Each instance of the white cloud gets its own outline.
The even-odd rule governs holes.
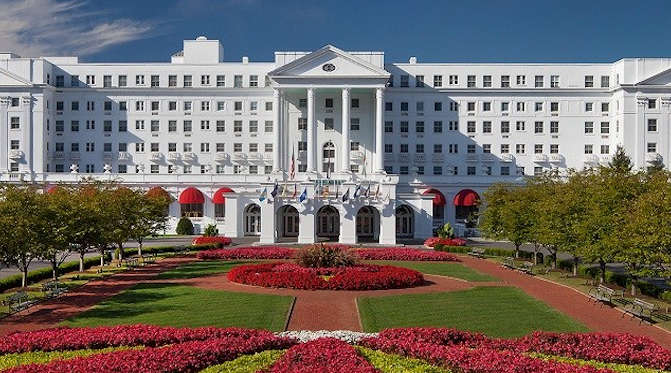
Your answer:
[[[149,37],[153,28],[152,24],[126,19],[112,19],[103,11],[94,12],[85,10],[86,3],[80,0],[61,1],[57,0],[0,0],[0,51],[13,52],[23,56],[90,55],[111,46]]]

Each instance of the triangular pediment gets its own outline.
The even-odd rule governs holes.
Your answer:
[[[671,67],[664,70],[645,79],[636,84],[640,85],[671,85]]]
[[[0,68],[0,86],[32,86],[32,83],[17,75],[9,71]]]
[[[301,57],[272,71],[268,74],[271,78],[275,77],[279,78],[292,77],[298,78],[303,77],[307,78],[322,77],[367,77],[382,78],[390,76],[388,72],[362,59],[350,54],[330,45],[328,45],[318,50]]]

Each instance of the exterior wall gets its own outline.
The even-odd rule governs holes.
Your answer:
[[[80,63],[76,57],[23,58],[12,54],[0,54],[0,182],[32,181],[39,183],[77,182],[84,174],[143,188],[162,186],[176,199],[187,186],[196,186],[205,196],[204,217],[192,219],[198,230],[215,223],[226,236],[239,237],[248,233],[244,209],[251,204],[259,205],[262,214],[257,234],[263,243],[282,241],[282,206],[291,205],[299,211],[300,231],[293,239],[306,243],[317,239],[318,209],[331,204],[340,213],[339,242],[358,242],[356,214],[364,205],[374,207],[379,214],[374,235],[382,243],[396,243],[395,209],[405,204],[413,210],[414,237],[429,237],[434,220],[431,197],[421,193],[431,187],[445,195],[444,221],[460,226],[452,200],[462,189],[471,189],[481,195],[492,182],[522,182],[524,176],[551,169],[577,169],[607,162],[620,144],[639,168],[659,157],[667,164],[671,158],[671,58],[632,58],[610,63],[580,64],[459,64],[385,63],[383,52],[342,52],[328,45],[316,52],[276,52],[274,62],[223,62],[223,47],[217,40],[186,40],[184,51],[172,56],[171,63],[122,64]],[[316,174],[303,173],[309,152],[298,146],[310,141],[308,131],[299,128],[299,121],[308,120],[307,89],[314,90],[314,145]],[[347,89],[351,100],[359,103],[349,108],[350,123],[358,121],[358,129],[350,127],[349,140],[360,145],[354,150],[343,133],[343,89]],[[226,196],[225,218],[215,218],[212,196],[222,185],[236,191]],[[345,190],[370,186],[378,195],[344,202],[340,199]],[[335,146],[334,173],[323,173],[323,145],[330,141]],[[264,189],[268,195],[276,183],[288,189],[289,193],[260,203],[259,198]],[[376,154],[376,123],[384,123],[383,153]],[[314,184],[335,181],[339,184],[337,199],[332,185],[328,198]],[[390,83],[383,91],[381,122],[378,122],[376,93],[388,78]],[[170,207],[170,231],[174,230],[181,209],[176,201]],[[386,174],[376,173],[375,157],[382,156]],[[309,194],[306,201],[299,202],[292,189]],[[289,174],[293,153],[297,173],[293,180]],[[585,122],[593,122],[593,133],[585,133]],[[509,122],[510,132],[502,133],[502,122]],[[586,76],[592,76],[594,86],[586,87]],[[325,73],[324,63],[338,67]],[[343,152],[349,152],[349,164],[344,164]],[[120,86],[119,76],[125,76],[128,84]],[[326,129],[326,120],[333,120],[333,129]],[[184,121],[191,121],[192,130],[185,130]],[[558,122],[558,131],[551,131],[551,122]],[[191,76],[192,85],[185,87],[186,76]],[[606,132],[601,132],[601,122],[608,123]],[[158,130],[152,130],[152,121],[158,121]],[[333,100],[333,108],[326,107],[326,100]],[[592,145],[592,154],[586,154],[586,146]],[[501,86],[507,75],[510,86]],[[119,131],[124,121],[128,130]],[[537,121],[543,130],[535,131]]]

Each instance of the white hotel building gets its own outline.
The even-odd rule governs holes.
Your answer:
[[[329,45],[312,52],[276,52],[272,62],[225,61],[221,42],[201,37],[184,41],[184,50],[173,55],[169,63],[80,63],[77,57],[24,58],[11,53],[0,53],[0,182],[35,182],[46,186],[74,182],[87,175],[141,188],[162,188],[174,198],[170,211],[173,228],[180,215],[191,216],[198,230],[215,223],[221,233],[231,237],[258,235],[263,243],[291,240],[308,243],[327,238],[345,243],[368,241],[393,244],[402,239],[429,237],[433,226],[447,221],[462,229],[480,194],[496,181],[516,182],[550,168],[578,168],[608,162],[617,145],[622,145],[639,168],[656,159],[671,160],[671,58],[627,58],[610,63],[419,63],[413,56],[408,63],[385,63],[383,52],[346,52]]]

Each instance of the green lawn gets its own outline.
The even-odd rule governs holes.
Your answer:
[[[208,276],[228,272],[233,268],[239,265],[254,263],[253,261],[199,261],[195,262],[187,263],[161,273],[158,276],[159,279],[181,279]]]
[[[174,284],[142,283],[100,303],[93,308],[66,321],[62,324],[72,326],[92,326],[143,323],[156,325],[197,327],[201,326],[262,328],[277,331],[283,330],[289,308],[293,297],[229,292],[210,290]]]
[[[510,287],[480,287],[464,291],[441,293],[411,294],[395,296],[375,297],[359,297],[358,304],[364,329],[368,332],[381,330],[386,328],[420,326],[447,327],[482,332],[490,336],[501,337],[512,337],[525,335],[535,330],[566,332],[571,331],[587,331],[586,327],[574,320],[526,294],[519,289]]]
[[[439,275],[462,279],[475,282],[498,281],[495,277],[490,276],[477,271],[460,263],[450,262],[439,262],[425,261],[421,262],[415,261],[376,261],[373,263],[403,267],[419,271],[425,274]]]

